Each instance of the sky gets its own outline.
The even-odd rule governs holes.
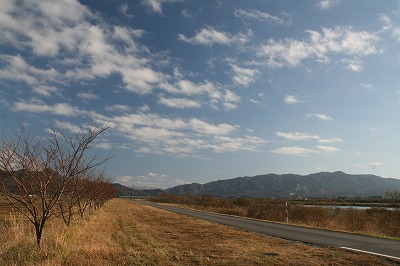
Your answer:
[[[0,123],[3,128],[16,129],[23,125],[38,134],[47,135],[50,128],[58,127],[72,134],[87,129],[88,124],[111,126],[99,139],[96,148],[99,153],[115,155],[104,164],[111,179],[127,186],[164,188],[186,183],[204,183],[217,180],[271,173],[282,174],[307,174],[326,171],[342,171],[353,174],[373,174],[388,178],[400,178],[400,13],[400,3],[396,0],[302,0],[203,1],[187,0],[139,0],[135,1],[103,0],[42,0],[0,0]]]

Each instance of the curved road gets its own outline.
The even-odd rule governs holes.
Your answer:
[[[198,218],[210,221],[241,229],[286,239],[304,242],[307,243],[340,248],[377,255],[400,261],[400,241],[354,234],[302,227],[245,218],[220,214],[203,212],[163,205],[151,202],[140,201],[140,203],[165,210]]]

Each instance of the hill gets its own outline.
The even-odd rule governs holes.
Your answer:
[[[239,177],[232,179],[215,181],[204,184],[193,183],[174,187],[164,191],[176,195],[188,195],[189,193],[197,195],[211,195],[219,197],[274,197],[279,198],[292,196],[293,197],[353,197],[384,196],[386,191],[393,190],[400,191],[400,179],[384,178],[373,175],[353,175],[340,172],[321,172],[308,175],[285,174],[281,175],[273,174],[260,175],[252,177]]]
[[[150,189],[140,190],[132,188],[127,187],[122,185],[118,183],[113,183],[113,185],[116,190],[118,196],[158,196],[162,194],[163,192],[163,190],[159,189]]]

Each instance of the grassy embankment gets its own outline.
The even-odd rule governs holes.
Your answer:
[[[298,202],[289,202],[288,210],[289,216],[289,222],[293,224],[341,231],[356,232],[356,233],[400,239],[400,208],[389,210],[382,208],[375,208],[360,210],[351,208],[347,209],[335,208],[313,207],[308,207]],[[193,196],[186,197],[170,195],[164,195],[153,199],[155,201],[178,204],[187,207],[207,211],[260,219],[279,222],[286,222],[286,216],[285,199],[261,199],[239,198],[215,198],[211,196]]]
[[[33,232],[26,222],[10,219],[0,226],[0,265],[394,265],[384,259],[369,255],[353,253],[341,250],[310,246],[299,243],[263,236],[234,229],[189,217],[167,212],[127,200],[119,199],[113,199],[87,218],[82,220],[76,220],[69,228],[56,219],[50,222],[44,237],[41,250],[36,249]]]

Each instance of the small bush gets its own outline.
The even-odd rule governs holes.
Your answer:
[[[364,230],[366,226],[367,218],[366,212],[363,210],[357,210],[353,208],[349,208],[344,211],[344,223],[346,227],[347,230],[352,232]]]

